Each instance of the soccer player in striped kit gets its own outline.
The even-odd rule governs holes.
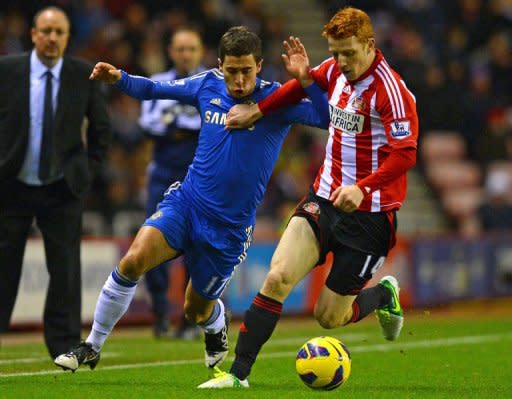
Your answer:
[[[247,378],[262,346],[270,337],[279,319],[284,301],[292,290],[315,266],[324,262],[326,254],[331,250],[334,255],[333,266],[316,303],[314,316],[322,327],[329,329],[359,321],[375,310],[385,339],[394,340],[399,336],[403,323],[403,312],[400,305],[398,282],[393,276],[385,276],[375,287],[363,289],[377,270],[382,266],[389,251],[395,244],[396,214],[406,196],[406,172],[415,164],[418,132],[418,121],[414,97],[398,74],[389,66],[380,50],[376,48],[371,20],[364,11],[351,7],[339,9],[322,31],[332,56],[314,69],[310,69],[307,54],[299,39],[294,37],[284,43],[286,51],[283,60],[288,71],[295,78],[258,104],[233,108],[228,115],[227,127],[238,128],[253,124],[261,117],[299,100],[305,96],[304,89],[315,82],[328,93],[330,124],[325,159],[308,194],[298,205],[273,255],[270,270],[259,292],[245,315],[240,328],[235,359],[229,373],[219,371],[214,378],[198,386],[204,388],[248,387]]]

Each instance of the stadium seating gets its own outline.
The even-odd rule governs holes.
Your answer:
[[[466,157],[466,152],[465,143],[462,137],[458,132],[452,131],[430,131],[425,133],[422,139],[420,147],[420,155],[423,162],[428,165],[432,164],[438,161],[455,160],[461,160]]]
[[[451,131],[431,131],[425,133],[420,146],[420,154],[427,180],[437,193],[444,211],[454,222],[460,232],[467,235],[477,233],[478,225],[476,218],[476,211],[485,198],[485,192],[482,185],[483,181],[482,170],[477,162],[468,159],[464,140],[459,132]]]

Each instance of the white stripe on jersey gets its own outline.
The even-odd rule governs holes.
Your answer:
[[[379,164],[378,151],[381,146],[387,143],[387,139],[384,126],[379,115],[379,118],[372,118],[371,122],[372,142],[372,173],[378,170]],[[371,195],[372,202],[371,203],[371,212],[377,212],[381,210],[381,194],[380,190],[375,190]],[[374,110],[376,109],[376,93],[373,94],[371,101],[371,109]]]
[[[356,134],[341,131],[341,146],[342,180],[341,185],[344,186],[354,185],[356,182],[357,165]],[[347,101],[347,105],[343,109],[348,112],[353,112],[352,101],[362,93],[367,88],[366,86],[360,90],[359,87],[352,91]]]
[[[331,175],[332,165],[332,150],[333,138],[335,134],[335,129],[331,126],[329,126],[329,135],[325,151],[325,157],[323,165],[323,171],[319,182],[319,186],[316,194],[322,198],[329,199],[330,195],[330,188],[332,184],[333,180]]]
[[[396,90],[398,95],[402,113],[403,113],[403,117],[405,117],[405,109],[402,94],[399,87],[399,83],[393,73],[392,69],[385,59],[383,61],[379,66],[383,65],[382,66],[387,73],[390,78],[390,79]]]
[[[404,102],[401,91],[399,85],[399,83],[396,78],[392,71],[392,70],[388,63],[384,61],[383,65],[384,65],[390,79],[396,91],[399,101],[400,108],[402,116],[404,119],[406,116]]]
[[[325,156],[323,167],[323,171],[319,182],[319,186],[316,194],[321,197],[329,199],[331,191],[331,187],[333,182],[332,171],[332,160],[333,156],[332,151],[332,147],[336,131],[330,123],[329,128],[329,137],[326,145]],[[336,82],[336,85],[329,100],[331,107],[336,107],[340,100],[346,80],[343,76],[339,76]]]
[[[225,79],[224,78],[223,73],[217,68],[213,68],[206,72],[212,72],[215,77],[221,80]]]
[[[396,119],[401,119],[405,118],[405,110],[401,93],[396,80],[389,69],[389,67],[385,67],[383,63],[381,63],[376,67],[376,72],[381,78],[384,84],[392,107],[393,113],[393,117]]]
[[[327,81],[329,81],[332,73],[336,64],[332,64],[329,68],[326,75],[327,79]]]
[[[357,163],[356,150],[356,135],[351,133],[341,132],[341,149],[342,171],[342,186],[352,185],[356,183]]]

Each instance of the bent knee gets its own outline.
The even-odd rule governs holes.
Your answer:
[[[280,300],[284,300],[287,296],[293,287],[294,283],[292,276],[283,270],[273,270],[271,269],[267,275],[265,281],[263,285],[263,291],[268,294],[272,295],[272,298]]]
[[[129,251],[121,260],[119,264],[119,271],[125,276],[131,279],[137,280],[143,275],[146,269],[146,263],[145,258],[142,253],[135,251]]]

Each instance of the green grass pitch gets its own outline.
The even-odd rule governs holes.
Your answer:
[[[117,329],[105,345],[100,363],[95,371],[84,368],[73,374],[53,367],[42,342],[3,344],[0,350],[0,399],[45,398],[57,399],[96,398],[252,398],[265,399],[330,397],[345,398],[512,398],[512,318],[510,312],[506,315],[484,315],[480,310],[469,316],[426,314],[406,315],[406,323],[400,340],[390,343],[381,337],[377,321],[372,316],[360,323],[348,327],[327,331],[317,326],[311,318],[283,319],[271,339],[264,348],[250,378],[250,390],[232,390],[204,391],[194,388],[208,378],[208,373],[203,364],[203,342],[154,341],[149,329]],[[304,386],[295,373],[294,362],[297,350],[307,339],[319,335],[331,335],[342,340],[352,352],[352,373],[348,381],[339,389],[329,392],[313,391]],[[231,354],[234,347],[238,323],[234,322],[230,332]],[[222,367],[226,369],[232,361],[231,356]]]

